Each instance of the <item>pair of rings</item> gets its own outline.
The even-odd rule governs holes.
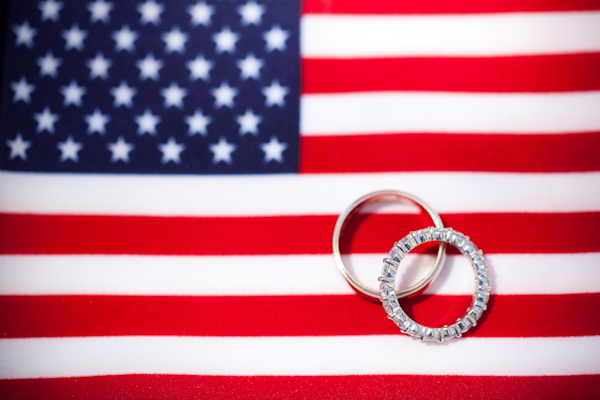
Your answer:
[[[490,283],[488,269],[481,250],[465,235],[450,228],[446,228],[437,212],[420,199],[406,192],[387,190],[370,193],[360,198],[350,205],[338,218],[333,232],[333,253],[338,269],[353,288],[369,298],[381,301],[389,319],[393,321],[403,333],[422,340],[442,342],[449,339],[460,337],[471,328],[477,325],[477,322],[487,307],[490,291]],[[380,283],[379,290],[368,287],[356,280],[349,272],[343,262],[340,250],[340,238],[345,223],[349,217],[367,203],[382,200],[402,201],[407,200],[417,204],[427,212],[434,222],[434,226],[411,232],[394,244],[391,250],[384,259],[382,272],[379,278]],[[457,319],[455,323],[437,328],[430,327],[419,324],[406,314],[400,305],[398,299],[419,293],[427,287],[438,275],[444,265],[446,250],[446,243],[453,245],[469,260],[475,272],[476,288],[472,302],[462,317]],[[403,259],[411,250],[420,245],[432,241],[440,241],[436,259],[431,270],[419,281],[411,287],[399,291],[395,289],[395,280],[399,265]]]

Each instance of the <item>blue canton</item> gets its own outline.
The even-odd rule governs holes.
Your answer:
[[[176,173],[208,174],[297,172],[298,168],[300,71],[299,42],[299,2],[292,0],[234,0],[210,1],[156,0],[130,1],[21,0],[5,2],[2,26],[4,40],[3,49],[0,136],[0,168],[4,170],[55,172]]]

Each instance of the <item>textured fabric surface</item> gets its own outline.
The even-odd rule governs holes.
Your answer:
[[[596,1],[404,1],[306,0],[300,5],[289,0],[84,2],[43,0],[3,2],[1,19],[2,37],[0,157],[0,398],[12,399],[47,398],[301,399],[444,398],[534,399],[595,398],[600,387],[600,243],[600,3]],[[379,304],[356,294],[338,272],[330,250],[336,217],[359,196],[380,189],[406,190],[424,200],[440,213],[445,225],[464,233],[484,251],[493,289],[486,314],[464,337],[443,343],[421,342],[400,333]],[[385,204],[352,216],[342,234],[343,257],[361,282],[376,287],[382,260],[397,239],[432,222],[413,205]],[[420,295],[399,302],[418,323],[436,326],[453,323],[471,303],[473,276],[467,259],[451,248],[439,278]],[[424,275],[434,260],[436,245],[417,249],[402,262],[397,285],[404,288]]]

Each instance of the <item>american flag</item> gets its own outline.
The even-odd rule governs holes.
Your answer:
[[[292,172],[297,170],[299,88],[299,19],[293,3],[280,1],[265,5],[254,2],[208,3],[175,2],[169,5],[153,1],[116,3],[104,1],[85,2],[27,1],[17,6],[9,3],[5,59],[10,61],[4,73],[7,84],[2,128],[8,141],[2,150],[2,166],[11,170],[73,172],[170,173],[247,173]]]
[[[316,0],[126,1],[11,0],[2,3],[0,27],[3,31],[0,142],[0,398],[350,398],[594,398],[600,389],[600,18],[598,0],[510,1],[484,2]],[[467,234],[486,253],[493,289],[487,314],[464,338],[445,343],[423,343],[401,334],[380,305],[358,296],[337,272],[330,249],[336,216],[358,197],[378,189],[404,190],[422,198],[441,214],[445,224]],[[383,257],[398,238],[431,223],[411,208],[377,210],[352,218],[343,243],[358,279],[375,288]],[[400,303],[419,322],[439,327],[462,315],[471,300],[472,273],[465,257],[451,251],[441,275],[423,294]],[[398,285],[405,286],[429,268],[434,257],[427,251],[413,255]]]

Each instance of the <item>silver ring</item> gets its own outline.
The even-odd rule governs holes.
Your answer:
[[[482,251],[466,236],[449,228],[435,228],[431,227],[412,232],[396,243],[392,249],[388,258],[384,259],[383,275],[379,277],[381,293],[380,300],[390,319],[399,327],[402,332],[422,340],[439,341],[460,337],[472,327],[477,326],[477,321],[486,309],[489,298],[490,286],[488,269],[485,263]],[[467,310],[465,314],[450,326],[446,325],[440,328],[432,328],[418,324],[405,313],[399,304],[394,288],[395,277],[399,264],[406,254],[419,245],[431,241],[445,242],[453,245],[459,249],[461,253],[469,258],[476,275],[476,289],[471,306]]]
[[[359,282],[350,275],[343,262],[340,251],[340,237],[344,224],[350,215],[356,211],[361,206],[370,201],[391,199],[396,200],[402,200],[406,199],[415,203],[421,207],[429,214],[437,228],[444,228],[440,215],[420,199],[408,193],[399,191],[389,190],[384,190],[370,193],[360,198],[350,205],[338,218],[334,229],[332,242],[334,258],[338,268],[344,277],[352,287],[361,293],[371,298],[379,300],[381,291],[370,288]],[[415,294],[426,288],[437,276],[441,270],[445,259],[445,243],[441,241],[438,249],[437,256],[432,268],[425,277],[409,288],[395,292],[397,299]]]

